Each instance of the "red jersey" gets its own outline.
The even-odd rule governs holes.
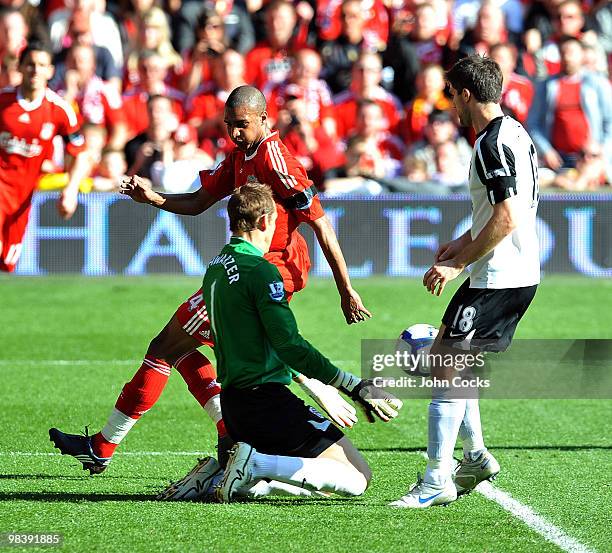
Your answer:
[[[32,102],[23,99],[18,89],[12,87],[0,91],[0,205],[5,213],[9,213],[27,201],[33,191],[40,176],[40,171],[43,161],[51,157],[53,137],[60,135],[64,137],[67,152],[74,157],[84,149],[84,139],[79,129],[77,117],[72,107],[56,93],[47,88],[44,97]]]
[[[287,49],[275,50],[265,41],[256,45],[246,56],[245,62],[246,68],[246,81],[261,90],[268,84],[280,83],[286,80],[289,76],[291,68],[291,62],[290,53]]]
[[[134,88],[123,94],[123,110],[131,138],[145,131],[149,124],[149,119],[147,109],[147,102],[149,97],[149,93],[139,88]],[[172,102],[172,108],[176,116],[179,123],[183,121],[184,112],[183,108],[183,104],[185,100],[185,94],[169,86],[165,86],[162,95],[168,97]]]
[[[75,98],[78,110],[78,115],[82,121],[111,128],[124,121],[121,96],[115,87],[96,76],[94,76]],[[58,93],[64,97],[65,91],[60,90]]]
[[[534,89],[531,81],[527,78],[515,73],[512,73],[502,94],[501,105],[506,107],[514,113],[516,118],[521,124],[525,124],[534,94]]]
[[[297,230],[299,223],[313,221],[323,216],[324,212],[313,185],[302,166],[279,139],[278,132],[273,132],[260,142],[254,153],[248,156],[238,149],[233,150],[223,162],[214,170],[200,172],[200,179],[203,188],[215,198],[221,199],[231,194],[233,190],[251,181],[257,181],[269,185],[273,192],[278,214],[275,231],[269,251],[265,257],[279,268],[284,280],[287,292],[294,293],[305,287],[310,262],[306,243]]]
[[[581,78],[566,76],[559,79],[559,85],[551,135],[551,141],[554,148],[559,152],[567,154],[575,154],[581,152],[589,141],[590,132],[589,125],[581,105]]]
[[[329,117],[333,117],[333,105],[330,91],[326,82],[319,79],[313,79],[308,82],[307,87],[303,89],[297,85],[285,81],[272,87],[268,87],[263,91],[267,101],[267,111],[270,118],[275,122],[278,117],[278,111],[284,108],[287,98],[295,89],[299,89],[301,95],[302,95],[306,105],[306,116],[309,122],[314,123],[319,122],[323,119]]]
[[[339,137],[346,138],[355,131],[357,119],[358,105],[358,100],[355,94],[351,90],[338,94],[334,99],[335,103],[335,113],[337,125],[337,133]],[[373,95],[369,99],[373,101],[381,107],[383,113],[384,121],[382,130],[395,133],[402,114],[401,102],[391,93],[379,86]]]
[[[401,124],[400,135],[406,144],[410,144],[423,139],[424,135],[423,131],[428,122],[429,115],[434,109],[448,111],[452,110],[452,104],[441,91],[436,101],[432,104],[424,98],[418,96],[412,103],[407,104],[405,112],[405,116]]]

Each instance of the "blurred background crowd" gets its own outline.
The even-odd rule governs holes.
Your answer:
[[[356,193],[420,192],[438,194],[465,191],[474,135],[469,129],[460,129],[445,89],[444,71],[458,59],[477,51],[498,61],[504,76],[503,109],[527,127],[539,151],[541,188],[576,191],[609,189],[612,178],[612,90],[609,77],[612,59],[612,5],[609,1],[551,0],[296,0],[0,0],[0,86],[19,85],[18,56],[30,39],[47,41],[55,52],[55,74],[50,86],[76,107],[95,168],[93,177],[82,183],[81,190],[115,190],[122,174],[137,174],[149,178],[155,188],[178,193],[198,187],[197,171],[214,167],[232,147],[223,123],[223,105],[231,89],[244,83],[257,86],[266,94],[270,122],[319,188],[333,194]],[[39,187],[46,190],[61,188],[66,183],[61,139],[52,158],[46,161]]]

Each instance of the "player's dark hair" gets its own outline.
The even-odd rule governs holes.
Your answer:
[[[250,183],[242,186],[234,191],[229,200],[227,208],[230,225],[230,229],[232,233],[254,231],[257,227],[257,222],[262,215],[270,214],[275,210],[275,205],[271,190],[269,186],[259,183]]]
[[[53,53],[50,45],[42,41],[36,40],[31,40],[28,44],[20,54],[19,57],[19,65],[21,65],[29,54],[34,51],[47,53],[52,61],[53,59]]]
[[[573,42],[577,43],[582,49],[584,49],[584,45],[582,41],[575,37],[570,35],[564,35],[559,38],[558,43],[558,48],[561,49],[561,47],[568,43]]]
[[[479,54],[473,54],[456,62],[453,66],[446,74],[446,79],[455,90],[459,93],[464,89],[468,89],[479,103],[499,103],[501,98],[503,77],[499,65],[493,60],[487,57],[480,56]]]
[[[252,108],[258,114],[263,113],[266,109],[266,101],[264,96],[260,90],[252,86],[247,85],[243,85],[234,89],[230,94],[224,106],[228,109],[234,109],[244,107]]]

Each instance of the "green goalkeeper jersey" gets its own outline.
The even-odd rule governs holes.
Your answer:
[[[278,269],[264,258],[262,252],[250,242],[234,236],[230,241],[210,263],[204,277],[202,290],[214,338],[214,349],[217,362],[218,380],[223,388],[233,387],[244,388],[266,383],[289,384],[293,374],[290,368],[328,384],[338,373],[338,369],[324,356],[299,334],[296,321],[285,296],[283,281]]]

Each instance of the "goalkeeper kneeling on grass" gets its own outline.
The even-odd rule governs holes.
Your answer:
[[[376,416],[385,422],[394,418],[402,405],[401,401],[370,382],[340,370],[301,336],[285,295],[282,278],[277,268],[262,257],[268,250],[274,231],[277,214],[270,188],[258,183],[241,186],[229,199],[228,210],[232,239],[209,264],[202,287],[214,338],[223,417],[229,434],[236,442],[217,490],[217,499],[227,503],[237,496],[259,496],[277,492],[294,495],[307,495],[318,492],[335,493],[346,496],[360,495],[366,490],[372,473],[364,458],[336,426],[292,393],[287,387],[296,371],[334,387],[355,401],[372,423]],[[341,418],[349,427],[355,419],[353,410],[335,392],[338,402],[334,419]],[[173,487],[187,487],[197,468]]]

